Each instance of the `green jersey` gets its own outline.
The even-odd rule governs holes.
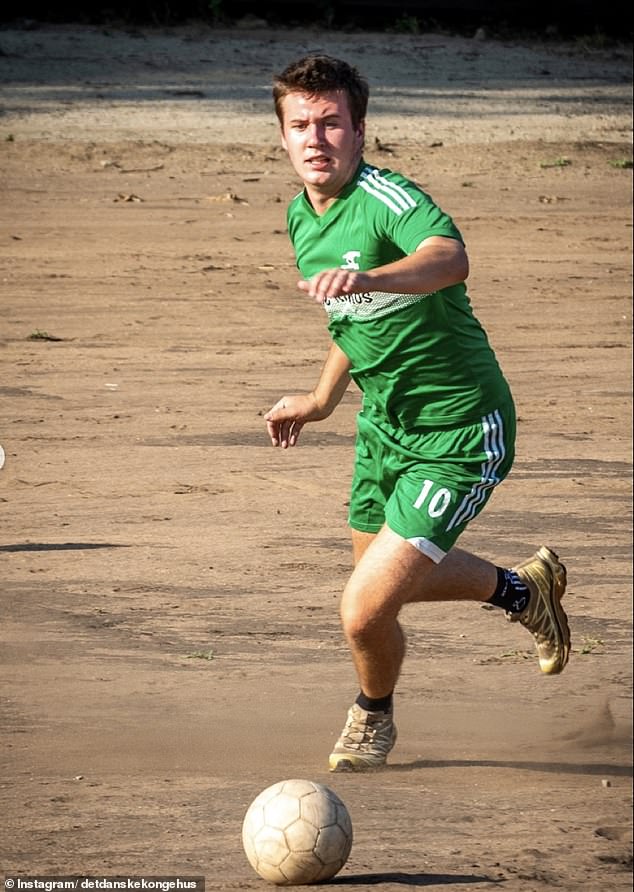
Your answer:
[[[509,389],[482,327],[473,314],[464,282],[432,293],[406,294],[373,291],[343,295],[324,301],[330,335],[351,361],[351,376],[364,394],[363,412],[379,420],[383,418],[394,427],[404,429],[449,427],[477,420],[510,399]],[[379,169],[362,161],[351,181],[323,215],[316,214],[303,191],[291,202],[288,212],[288,228],[301,275],[307,280],[320,271],[336,267],[365,271],[398,260],[414,252],[424,239],[434,236],[462,239],[452,220],[415,183],[392,171]]]

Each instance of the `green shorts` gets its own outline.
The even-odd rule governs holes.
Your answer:
[[[358,417],[355,466],[350,503],[349,524],[355,530],[376,533],[386,524],[438,564],[467,526],[482,510],[496,485],[507,476],[513,463],[516,426],[514,406],[511,402],[486,415],[477,423],[448,429],[405,431],[392,428],[385,422],[361,413]]]

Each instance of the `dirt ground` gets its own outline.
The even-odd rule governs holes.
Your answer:
[[[0,474],[2,661],[1,868],[5,874],[162,875],[205,876],[207,890],[263,889],[241,851],[240,828],[247,805],[261,789],[285,777],[306,777],[329,785],[346,801],[356,831],[352,855],[330,888],[599,892],[631,889],[632,845],[631,776],[631,58],[628,50],[470,40],[445,36],[344,35],[313,31],[211,31],[193,26],[172,32],[66,28],[0,31],[2,216],[0,439],[7,458]],[[268,446],[261,414],[283,393],[312,388],[328,343],[321,310],[299,294],[285,229],[285,206],[299,186],[278,144],[269,98],[270,74],[309,48],[345,55],[367,72],[372,88],[367,159],[411,175],[454,217],[466,239],[472,265],[469,292],[513,387],[521,419],[516,469],[462,541],[482,555],[508,565],[548,542],[568,565],[573,656],[562,677],[540,677],[527,634],[496,613],[471,605],[411,607],[404,615],[410,648],[396,702],[400,739],[387,770],[366,776],[328,774],[325,762],[357,688],[336,616],[339,594],[350,568],[346,507],[358,396],[352,387],[334,417],[304,433],[301,446],[283,453]]]

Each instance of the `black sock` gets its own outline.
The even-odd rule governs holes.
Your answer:
[[[521,613],[526,607],[530,598],[530,592],[528,588],[521,580],[515,571],[497,567],[498,580],[496,588],[488,603],[501,608],[510,613]]]
[[[390,694],[382,698],[375,699],[367,697],[363,692],[360,692],[355,702],[363,709],[367,711],[376,712],[380,711],[385,712],[391,712],[393,703],[393,694]]]

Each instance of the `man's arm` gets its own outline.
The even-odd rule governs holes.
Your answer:
[[[350,380],[350,360],[336,344],[332,343],[316,387],[311,393],[287,396],[282,397],[265,416],[268,431],[272,444],[284,448],[296,445],[301,430],[306,422],[323,420],[331,414],[342,399]]]
[[[343,294],[377,291],[408,294],[429,293],[463,282],[467,278],[469,270],[468,258],[463,244],[459,240],[442,236],[434,236],[424,240],[412,254],[392,263],[363,272],[340,269],[328,269],[317,274],[307,281],[302,279],[298,284],[299,288],[319,302]]]

